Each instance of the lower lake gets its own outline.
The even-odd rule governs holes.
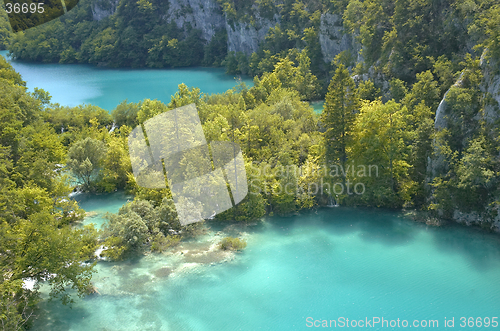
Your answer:
[[[477,330],[482,328],[463,328],[461,318],[488,321],[491,329],[493,318],[499,316],[500,278],[500,238],[496,235],[456,225],[437,228],[411,221],[398,212],[370,209],[354,209],[338,207],[321,209],[288,218],[272,217],[261,223],[244,228],[224,228],[224,224],[210,223],[212,232],[177,249],[177,253],[157,254],[117,263],[99,262],[93,282],[100,293],[76,300],[71,309],[57,302],[43,302],[34,329],[55,331],[122,330],[228,331],[237,330],[307,330],[317,321],[336,320],[338,327],[349,319],[350,328],[356,330],[370,329],[357,324],[381,320],[372,329],[399,330],[403,327],[390,327],[389,323],[420,323],[417,329],[448,330],[444,323],[454,321],[454,330]],[[247,248],[227,261],[222,261],[215,255],[203,255],[204,247],[219,240],[226,234],[242,235],[248,242]],[[80,197],[82,206],[90,211],[116,211],[120,200],[123,204],[128,197],[120,193],[96,197]],[[389,326],[382,327],[382,317]]]

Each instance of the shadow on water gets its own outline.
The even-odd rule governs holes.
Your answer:
[[[432,227],[422,223],[418,223],[406,217],[399,211],[364,208],[352,208],[340,207],[331,209],[321,209],[316,212],[303,213],[299,216],[285,217],[273,217],[270,222],[274,231],[289,233],[295,228],[299,228],[302,233],[307,230],[306,224],[314,229],[319,227],[335,235],[343,236],[351,234],[356,235],[365,242],[381,244],[391,246],[400,246],[410,244],[420,233],[424,232],[429,234],[437,250],[446,252],[450,254],[459,254],[467,260],[470,265],[480,271],[485,271],[498,266],[500,257],[500,236],[477,228],[466,227],[455,223],[441,227]],[[266,227],[260,226],[255,229],[261,231],[266,231]]]
[[[67,331],[74,322],[74,320],[68,320],[68,315],[75,319],[82,320],[92,318],[91,313],[86,309],[79,306],[71,305],[63,305],[57,300],[52,301],[45,301],[40,309],[34,313],[37,315],[37,320],[36,324],[44,326],[46,330],[57,331]]]
[[[314,228],[320,227],[333,234],[341,236],[351,234],[356,234],[363,240],[369,242],[375,242],[386,245],[404,245],[410,243],[414,238],[418,230],[413,223],[403,218],[400,212],[385,210],[378,210],[355,208],[348,208],[341,207],[330,209],[321,209],[316,212],[315,211],[304,213],[298,216],[288,217],[276,217],[272,221],[276,228],[291,229],[295,227],[302,227],[306,224]]]
[[[444,251],[450,254],[459,254],[466,258],[470,265],[482,272],[486,271],[494,267],[497,267],[500,262],[500,236],[494,233],[490,233],[478,228],[468,227],[456,223],[452,223],[445,226],[437,228],[432,228],[433,242],[436,248],[441,251]]]

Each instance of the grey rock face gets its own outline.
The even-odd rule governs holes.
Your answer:
[[[116,11],[119,1],[120,0],[109,0],[109,8],[107,9],[102,8],[99,4],[95,3],[93,3],[91,7],[94,22],[95,21],[99,21],[114,14]]]
[[[188,23],[190,23],[192,27],[202,31],[202,36],[205,40],[210,41],[216,32],[221,29],[225,28],[225,18],[220,7],[215,0],[167,0],[170,2],[169,7],[167,21],[169,22],[174,21],[178,27],[183,28]]]
[[[500,118],[500,71],[495,61],[491,60],[487,63],[484,52],[480,62],[483,75],[483,81],[480,88],[485,94],[491,96],[490,100],[485,107],[484,115],[487,122],[493,123]],[[477,224],[483,224],[487,222],[491,224],[491,229],[500,233],[500,205],[495,204],[492,206],[488,206],[485,211],[479,213],[474,211],[469,213],[460,211],[458,208],[453,211],[452,219],[457,222],[468,225]],[[449,91],[448,90],[440,103],[436,112],[435,121],[435,129],[438,131],[448,127],[447,121],[460,121],[460,118],[448,113],[446,98]],[[429,158],[428,171],[432,174],[428,181],[430,181],[446,170],[446,161],[444,157],[439,151],[439,146],[436,145],[433,158]],[[454,87],[460,87],[462,84],[462,74],[454,85]],[[480,119],[477,115],[476,119]],[[491,217],[496,214],[497,216]]]
[[[341,16],[335,14],[325,13],[321,15],[319,37],[323,58],[325,62],[330,62],[334,59],[336,55],[346,50],[353,50],[353,42],[352,37],[344,32]],[[353,52],[354,56],[359,52]]]
[[[228,42],[228,51],[243,52],[248,55],[258,50],[259,44],[264,38],[269,29],[279,23],[279,19],[276,15],[272,21],[257,16],[255,26],[242,22],[235,22],[234,26],[230,24],[225,19],[225,27],[227,32]]]
[[[491,98],[489,103],[485,107],[485,114],[486,120],[492,123],[500,116],[499,107],[500,109],[500,70],[499,66],[496,61],[492,59],[486,60],[486,50],[482,56],[480,62],[483,74],[483,83],[480,88],[481,88],[482,92],[487,93]]]
[[[202,31],[202,37],[209,42],[217,30],[225,28],[225,18],[220,7],[215,0],[165,0],[169,2],[168,13],[163,18],[168,22],[174,21],[178,27],[183,28],[189,23],[194,28]],[[109,0],[110,9],[105,9],[98,4],[93,4],[92,9],[93,19],[98,21],[114,14],[118,6],[119,0]]]
[[[169,2],[168,12],[163,19],[167,22],[175,22],[179,28],[185,28],[188,23],[194,28],[202,31],[202,36],[208,43],[218,30],[226,29],[228,40],[228,51],[243,52],[248,55],[258,50],[259,45],[264,39],[269,29],[280,23],[280,17],[276,14],[272,20],[261,17],[255,12],[255,25],[244,22],[235,22],[230,24],[216,0],[164,0]],[[350,50],[354,56],[358,56],[358,61],[362,60],[359,55],[360,45],[356,43],[350,34],[344,33],[342,18],[335,14],[325,13],[321,15],[319,38],[323,59],[327,62],[331,62],[336,55],[346,50]],[[119,0],[110,0],[105,6],[94,3],[92,7],[93,19],[98,21],[115,14]]]

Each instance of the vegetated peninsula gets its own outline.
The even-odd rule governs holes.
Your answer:
[[[335,202],[341,205],[412,208],[424,211],[428,220],[453,220],[498,231],[500,227],[499,202],[499,181],[500,25],[500,6],[493,1],[462,2],[458,1],[283,1],[208,1],[199,3],[178,1],[83,1],[62,18],[12,36],[4,12],[0,18],[0,44],[9,49],[15,59],[41,62],[82,63],[120,67],[225,66],[229,73],[255,75],[253,88],[241,85],[221,95],[202,95],[198,88],[182,85],[167,105],[155,100],[119,104],[111,114],[95,106],[66,107],[50,103],[50,94],[40,89],[27,93],[24,82],[5,60],[0,57],[0,193],[0,321],[14,330],[30,320],[31,309],[38,298],[37,292],[23,289],[23,279],[48,280],[53,296],[68,300],[66,289],[70,285],[82,295],[91,291],[92,262],[96,248],[107,244],[110,259],[141,249],[163,250],[184,235],[196,233],[202,222],[184,228],[179,224],[168,189],[157,190],[139,187],[132,176],[126,138],[133,128],[160,113],[191,103],[196,104],[207,141],[232,141],[242,146],[250,193],[235,209],[216,215],[216,219],[250,223],[268,213],[283,215]],[[85,213],[67,196],[71,190],[67,174],[78,177],[81,189],[91,192],[131,191],[136,199],[112,216],[101,234],[91,227],[77,228],[73,226]],[[325,99],[322,116],[316,116],[307,101]],[[231,247],[245,246],[231,238]]]

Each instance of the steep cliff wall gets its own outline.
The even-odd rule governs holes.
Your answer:
[[[215,0],[169,0],[168,13],[164,18],[166,22],[174,21],[178,27],[183,28],[189,23],[193,28],[201,30],[202,36],[205,40],[210,41],[216,31],[225,28],[225,18],[219,5]],[[91,7],[93,19],[98,21],[115,14],[120,0],[110,0],[108,1],[101,1],[92,3]]]
[[[216,32],[221,29],[226,29],[228,51],[242,52],[248,55],[258,50],[260,44],[264,39],[269,29],[280,23],[280,17],[275,14],[272,20],[260,17],[258,11],[255,12],[255,19],[253,24],[245,22],[231,22],[223,12],[221,7],[216,0],[169,0],[168,13],[164,18],[168,22],[174,21],[179,27],[183,28],[189,23],[192,27],[202,31],[202,36],[206,41],[210,41]],[[360,45],[354,42],[353,38],[348,34],[344,33],[343,25],[341,16],[335,14],[323,13],[320,20],[319,39],[322,55],[325,62],[331,62],[335,56],[343,51],[348,50],[355,56],[359,56]],[[115,14],[120,0],[93,1],[91,7],[93,19],[98,21]]]
[[[321,15],[320,26],[319,40],[321,47],[321,51],[325,62],[331,62],[335,57],[335,56],[343,51],[350,50],[355,55],[359,52],[354,49],[354,42],[352,37],[348,34],[344,33],[344,30],[342,20],[340,16],[335,14],[325,13]]]
[[[481,133],[494,137],[497,137],[496,124],[500,119],[500,71],[496,61],[492,59],[486,60],[484,53],[480,63],[480,67],[483,78],[481,83],[478,88],[483,95],[482,99],[483,109],[474,115],[473,120],[476,124],[483,120],[486,126],[492,130]],[[466,211],[462,210],[462,206],[458,204],[454,205],[451,214],[451,219],[459,223],[470,225],[474,224],[488,227],[500,233],[500,205],[497,203],[498,197],[493,191],[485,201],[481,201],[484,207],[473,211]],[[452,111],[449,101],[449,93],[452,88],[464,88],[464,73],[462,73],[456,83],[448,90],[440,103],[435,115],[435,128],[438,133],[444,129],[455,130],[463,125],[461,115]],[[428,159],[428,182],[432,182],[437,177],[444,175],[454,167],[456,172],[457,165],[450,164],[450,160],[445,157],[441,152],[439,139],[434,140],[434,152],[433,157]],[[471,140],[478,136],[480,128],[484,126],[474,124],[472,129],[468,129],[462,141],[457,142],[463,146],[462,154],[457,154],[458,159],[454,161],[465,166],[469,161],[463,161],[464,153]],[[437,211],[442,215],[442,210]],[[483,171],[487,171],[486,167]]]
[[[498,110],[500,106],[500,67],[497,60],[491,59],[486,59],[486,53],[483,53],[480,63],[483,73],[483,83],[481,87],[482,92],[487,94],[490,98],[486,101],[488,101],[485,106],[485,116],[487,120],[491,123],[498,119],[499,115]]]
[[[174,21],[178,26],[182,28],[189,23],[192,27],[202,31],[202,37],[209,42],[217,31],[225,27],[225,18],[220,7],[215,0],[169,0],[169,7],[167,21]]]
[[[228,51],[243,52],[248,55],[258,50],[259,44],[264,38],[269,29],[279,23],[279,18],[276,14],[272,21],[262,18],[257,15],[255,24],[254,25],[244,22],[237,22],[231,25],[226,18],[225,23],[225,27],[227,32],[228,42]]]
[[[111,0],[107,1],[96,1],[91,4],[91,8],[92,12],[93,20],[98,21],[99,21],[114,14],[115,13],[118,6],[119,0]]]

